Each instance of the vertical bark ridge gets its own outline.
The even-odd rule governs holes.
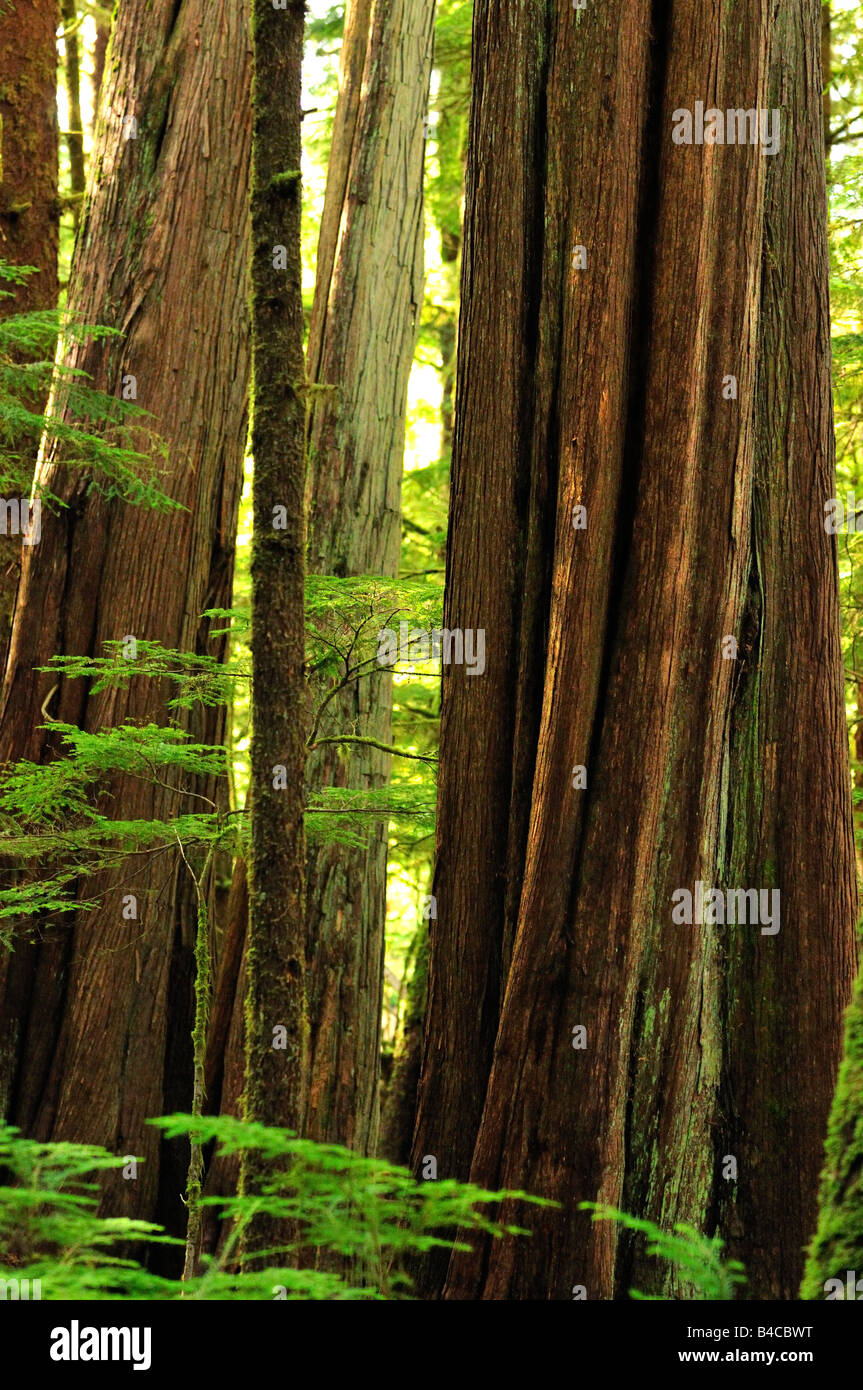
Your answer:
[[[665,1283],[611,1224],[591,1225],[576,1209],[585,1198],[619,1203],[668,1227],[684,1219],[707,1231],[741,1226],[740,1252],[787,1290],[799,1276],[806,1184],[747,1154],[746,1201],[724,1202],[722,1160],[757,1132],[779,1157],[781,1116],[791,1117],[806,1165],[815,1164],[841,1031],[841,1008],[812,985],[831,1043],[814,1066],[815,1019],[775,1015],[770,1067],[751,1076],[758,1037],[738,1021],[752,967],[761,1027],[769,1032],[771,981],[847,979],[853,891],[834,557],[822,544],[795,570],[792,543],[805,544],[806,497],[817,494],[816,516],[831,485],[823,203],[818,203],[815,16],[761,0],[592,8],[542,29],[543,11],[477,5],[456,429],[446,607],[448,627],[486,626],[492,637],[481,689],[453,671],[445,677],[436,879],[439,918],[431,933],[430,996],[413,1161],[433,1152],[446,1176],[461,1176],[471,1143],[470,1176],[487,1186],[519,1186],[560,1200],[563,1211],[533,1213],[534,1239],[486,1241],[450,1260],[445,1298],[568,1298],[574,1283],[601,1299]],[[796,918],[791,944],[749,926],[676,925],[671,916],[676,890],[778,887],[777,863]],[[700,102],[725,112],[781,109],[780,155],[756,147],[672,142],[675,114]],[[830,949],[818,945],[801,903],[815,853],[830,853],[834,817],[844,821],[839,866],[812,894],[830,918]],[[813,849],[780,789],[800,804],[803,787],[820,763],[830,769]],[[550,150],[500,210],[483,178],[490,167],[521,172],[518,149]],[[779,672],[814,644],[820,666],[797,659],[794,720],[784,721]],[[788,1096],[779,1056],[788,1049],[806,1069],[805,1102]],[[561,297],[559,262],[580,241],[589,255]],[[530,789],[531,811],[524,841],[509,810],[514,787]],[[808,701],[824,712],[823,731],[796,747]],[[587,505],[588,529],[572,538],[573,506]],[[788,109],[792,92],[807,115],[804,137]],[[781,486],[780,449],[790,451],[794,481]],[[525,327],[538,289],[540,306],[534,346]],[[539,224],[532,257],[512,254]],[[758,720],[784,739],[780,762]],[[587,1028],[587,1050],[570,1045],[577,1024]],[[518,903],[511,963],[507,960],[512,904]],[[575,766],[588,769],[585,791],[570,783]],[[763,708],[751,702],[762,680],[770,690]],[[553,565],[540,553],[552,523]],[[466,764],[478,794],[463,793]],[[793,1218],[779,1219],[786,1192]]]
[[[746,937],[737,929],[730,944],[724,1003],[725,1074],[723,1150],[736,1156],[741,1177],[735,1192],[723,1185],[719,1227],[747,1263],[749,1297],[797,1297],[804,1246],[814,1227],[816,1190],[827,1116],[842,1045],[842,1017],[857,964],[853,928],[857,905],[841,646],[839,633],[836,540],[823,530],[824,502],[836,492],[832,422],[826,201],[819,0],[778,0],[774,20],[768,103],[782,109],[785,140],[768,168],[756,400],[756,457],[750,597],[753,649],[735,701],[729,744],[728,869],[739,881],[773,884],[781,889],[782,927],[777,938]],[[778,1226],[786,1235],[778,1249],[770,1234]]]
[[[337,576],[398,575],[407,393],[422,300],[424,233],[423,184],[423,127],[432,62],[434,10],[433,0],[378,0],[347,6],[342,78],[318,254],[316,294],[310,330],[309,369],[314,385],[309,407],[308,557],[310,572]],[[386,903],[387,824],[373,822],[362,848],[311,846],[307,860],[310,1051],[309,1137],[371,1152],[376,1148],[379,1120],[380,1037]],[[380,668],[329,703],[319,733],[330,736],[356,732],[391,744],[392,680]],[[358,790],[381,787],[389,779],[390,757],[381,751],[329,745],[312,752],[306,768],[310,786],[345,786]],[[312,686],[315,703],[325,694],[319,683]]]
[[[66,361],[91,373],[96,386],[119,395],[126,374],[137,377],[137,403],[149,410],[169,454],[163,485],[184,509],[166,514],[127,506],[93,492],[87,472],[69,472],[52,453],[44,461],[46,479],[69,506],[58,514],[43,508],[41,543],[24,565],[0,717],[0,759],[51,757],[40,710],[55,681],[36,670],[56,653],[102,653],[103,643],[130,634],[187,650],[222,651],[198,617],[206,606],[228,606],[246,424],[248,341],[246,305],[247,200],[250,135],[247,13],[244,6],[222,9],[191,0],[181,7],[170,37],[172,4],[131,0],[119,13],[103,88],[102,111],[70,291],[70,312],[81,320],[122,329],[123,339],[72,347]],[[159,1210],[161,1141],[145,1119],[164,1112],[167,1085],[191,1091],[191,973],[195,912],[174,855],[165,854],[86,884],[86,895],[104,893],[104,905],[63,925],[41,924],[39,944],[20,940],[13,956],[0,962],[0,990],[10,1033],[2,1071],[12,1119],[40,1138],[98,1143],[146,1158],[136,1182],[106,1179],[105,1211],[139,1217],[163,1216],[174,1229],[183,1224],[179,1182],[169,1181],[171,1209]],[[146,680],[93,695],[83,681],[60,681],[47,713],[92,730],[129,720],[163,722],[168,691]],[[119,777],[109,789],[126,817],[171,819],[190,803],[167,790]],[[223,711],[191,712],[182,722],[196,740],[218,744],[224,733]],[[121,894],[138,894],[139,920],[122,919]],[[168,1009],[177,1005],[173,1039],[186,1038],[181,1058],[169,1040]],[[218,799],[215,778],[192,789]]]

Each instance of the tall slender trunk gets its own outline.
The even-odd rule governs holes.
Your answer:
[[[855,678],[855,712],[853,743],[854,761],[853,782],[856,789],[863,789],[863,681]],[[860,849],[863,842],[863,822],[861,822],[861,806],[859,800],[854,807],[854,834],[858,884],[863,878],[863,854]],[[855,661],[856,642],[852,646],[852,665]]]
[[[318,273],[309,340],[309,377],[316,387],[309,414],[309,565],[311,572],[340,576],[397,575],[400,549],[401,493],[408,384],[422,299],[423,265],[423,125],[432,61],[434,0],[363,0],[347,7],[339,99],[318,254]],[[311,1037],[311,1099],[307,1130],[311,1137],[348,1144],[361,1152],[373,1151],[377,1140],[381,1010],[385,923],[387,826],[379,822],[361,849],[324,845],[309,854],[308,954]],[[391,742],[392,677],[380,669],[329,704],[322,736],[355,730],[384,743]],[[389,779],[389,755],[376,751],[327,745],[311,755],[306,775],[313,786],[379,787]]]
[[[340,70],[340,87],[318,250],[316,288],[307,359],[308,384],[335,388],[311,392],[308,414],[308,571],[339,575],[397,574],[406,399],[422,286],[422,120],[431,62],[432,0],[407,0],[391,6],[360,0],[347,6]],[[305,1128],[308,1136],[371,1152],[376,1146],[386,879],[386,833],[380,825],[362,849],[311,846],[307,860],[307,978],[309,1033],[309,1097]],[[333,701],[324,735],[358,728],[385,743],[390,741],[391,696],[388,677],[380,674]],[[238,1102],[236,1048],[242,1045],[242,1021],[235,1004],[241,980],[239,957],[226,953],[217,996],[235,1000],[227,1031],[211,1035],[212,1072],[224,1074],[217,1102],[222,1113],[234,1113]],[[381,786],[388,776],[389,755],[352,749],[347,759],[326,746],[308,759],[305,782],[312,785]],[[211,1190],[223,1190],[231,1167],[218,1159],[211,1174]],[[247,868],[240,862],[234,871],[237,892]],[[321,699],[321,687],[312,684],[312,699]],[[224,1041],[225,1061],[216,1059]]]
[[[251,837],[247,955],[245,1108],[248,1119],[300,1129],[304,1116],[306,1085],[304,834],[303,830],[306,721],[304,582],[305,578],[305,426],[301,248],[301,73],[304,13],[303,0],[290,0],[283,10],[275,10],[271,0],[254,0],[254,57],[252,191],[252,341],[254,394],[252,408],[253,495],[252,590],[253,732],[251,750]],[[276,1226],[262,1219],[252,1236],[255,1242],[271,1244]],[[250,1162],[243,1173],[247,1186],[254,1187],[258,1172]]]
[[[64,32],[65,77],[68,105],[68,128],[66,139],[70,163],[70,190],[73,201],[74,220],[76,229],[80,220],[86,184],[80,89],[80,53],[77,4],[75,0],[60,0]]]
[[[444,458],[451,454],[453,438],[455,378],[456,372],[457,306],[452,316],[446,316],[440,327],[438,337],[441,362],[442,391],[441,412],[440,457]],[[443,274],[447,283],[457,286],[461,239],[442,231],[441,240],[441,254]]]
[[[434,1153],[440,1175],[528,1189],[563,1204],[531,1214],[532,1240],[480,1242],[428,1276],[450,1298],[598,1298],[624,1295],[630,1276],[656,1281],[610,1223],[589,1224],[578,1202],[608,1200],[670,1224],[683,1219],[730,1236],[751,1270],[752,1294],[793,1297],[812,1216],[812,1190],[852,969],[855,886],[839,645],[835,544],[820,524],[833,470],[817,0],[725,0],[717,7],[620,2],[576,12],[529,0],[515,7],[477,3],[445,626],[487,631],[486,675],[445,671],[430,994],[413,1161]],[[671,138],[698,101],[711,108],[779,109],[781,152]],[[781,930],[675,921],[671,911],[699,882],[714,890],[781,891]],[[733,1192],[723,1176],[729,1154],[740,1170]]]
[[[112,30],[112,22],[110,18],[102,19],[97,17],[96,24],[96,36],[93,51],[93,62],[92,85],[93,134],[95,135],[95,128],[99,110],[102,88],[102,82],[108,48]]]
[[[315,297],[309,328],[307,367],[310,382],[318,380],[328,303],[337,257],[345,202],[348,192],[352,158],[355,151],[373,0],[346,0],[339,63],[339,90],[327,168],[327,183],[320,227],[316,261]]]
[[[427,1002],[429,941],[426,923],[421,923],[416,930],[408,964],[410,974],[403,1020],[398,1033],[391,1074],[386,1090],[386,1099],[382,1117],[380,1151],[390,1162],[406,1166],[410,1160],[414,1116],[421,1064],[423,1026]]]
[[[90,373],[96,386],[118,395],[131,378],[169,452],[164,486],[183,507],[166,515],[125,505],[94,490],[89,473],[64,470],[62,457],[46,460],[46,481],[68,506],[43,516],[41,544],[25,558],[0,717],[0,760],[49,758],[52,748],[41,726],[46,713],[90,730],[131,721],[166,721],[169,692],[143,680],[93,695],[81,680],[59,681],[38,671],[55,653],[102,654],[104,643],[130,634],[189,651],[223,652],[199,614],[229,602],[246,427],[249,358],[246,305],[250,74],[247,12],[198,0],[128,0],[119,9],[89,192],[70,286],[70,310],[80,321],[115,326],[123,338],[72,347],[66,361]],[[101,906],[64,925],[43,924],[38,946],[22,940],[0,963],[0,1000],[6,1026],[0,1080],[10,1119],[40,1138],[91,1142],[145,1158],[136,1181],[106,1178],[104,1201],[107,1212],[148,1218],[158,1214],[175,1230],[184,1226],[185,1145],[163,1146],[146,1118],[188,1106],[191,1100],[195,890],[177,856],[165,853],[81,886],[88,899],[100,894]],[[223,797],[213,778],[191,783],[186,793],[118,777],[110,790],[123,819],[170,819],[199,804],[193,794]],[[222,711],[191,712],[183,722],[197,740],[217,744],[224,736]],[[131,891],[137,898],[137,919],[124,917],[122,897]]]

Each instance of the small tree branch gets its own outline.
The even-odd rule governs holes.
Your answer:
[[[370,737],[337,735],[319,738],[310,746],[309,751],[313,751],[321,745],[330,744],[354,744],[374,748],[398,757],[430,763],[438,763],[438,758],[434,756],[409,753]]]

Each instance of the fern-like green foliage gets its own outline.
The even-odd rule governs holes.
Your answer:
[[[160,642],[138,639],[135,659],[124,656],[124,642],[110,641],[104,644],[105,655],[100,657],[66,655],[54,657],[42,670],[71,679],[88,679],[92,695],[108,688],[125,689],[135,680],[144,679],[164,681],[177,691],[166,703],[166,708],[172,711],[202,706],[230,706],[235,698],[239,682],[250,682],[249,664],[241,660],[223,660],[205,653],[185,652],[164,647]],[[209,610],[201,616],[204,620],[225,616],[224,610]],[[211,631],[211,637],[221,636],[221,632]]]
[[[98,906],[98,899],[87,893],[86,880],[103,871],[122,867],[134,875],[142,856],[179,846],[204,858],[216,848],[230,855],[244,854],[249,833],[246,813],[228,791],[215,802],[200,792],[205,782],[229,777],[232,752],[228,748],[194,743],[178,724],[133,724],[87,731],[49,717],[50,695],[45,704],[53,756],[41,763],[21,761],[0,770],[0,850],[18,871],[0,889],[0,944],[10,945],[7,922],[52,918]],[[377,576],[343,579],[313,576],[309,581],[307,605],[307,668],[317,703],[308,740],[310,752],[318,741],[337,745],[345,759],[367,741],[361,728],[342,729],[333,718],[339,692],[355,681],[397,677],[422,718],[400,746],[396,777],[387,786],[358,791],[338,786],[308,789],[307,832],[310,843],[364,846],[372,821],[402,828],[402,843],[429,843],[433,834],[435,802],[434,754],[430,745],[437,722],[438,662],[401,662],[384,673],[377,659],[379,630],[402,622],[428,632],[441,623],[441,585],[422,581],[397,582]],[[92,694],[144,680],[158,683],[169,719],[198,706],[236,706],[249,698],[250,666],[247,642],[249,614],[241,609],[214,609],[202,615],[216,641],[228,636],[231,655],[179,651],[145,639],[137,639],[133,657],[124,641],[106,642],[103,656],[62,654],[41,668],[59,681],[86,680]],[[169,788],[179,796],[180,813],[167,820],[121,820],[113,789],[121,776]]]
[[[80,894],[81,881],[107,870],[127,866],[133,873],[137,856],[181,845],[185,854],[218,849],[232,855],[245,855],[249,828],[246,810],[223,811],[187,785],[195,776],[225,775],[225,748],[192,743],[182,731],[170,726],[127,724],[90,733],[59,722],[51,726],[64,745],[64,754],[43,765],[21,761],[0,771],[0,849],[19,871],[0,891],[0,946],[10,946],[2,923],[88,910],[99,906],[99,898]],[[436,798],[433,783],[412,787],[397,783],[377,789],[320,788],[310,795],[306,815],[307,834],[311,843],[363,845],[366,827],[373,821],[409,824],[413,833],[432,833]],[[189,810],[167,820],[115,819],[111,780],[120,774],[173,788],[188,799]]]
[[[78,895],[81,878],[134,860],[134,856],[181,844],[185,850],[220,848],[235,854],[244,849],[244,817],[223,812],[189,785],[193,778],[226,775],[225,748],[194,743],[182,730],[169,726],[125,724],[92,732],[54,720],[49,727],[57,739],[58,755],[42,765],[21,760],[0,771],[0,848],[18,869],[15,879],[0,891],[0,921],[49,916],[98,906],[97,900]],[[121,775],[172,788],[189,799],[183,813],[168,820],[117,820],[111,782]],[[0,942],[8,946],[8,939],[0,930]]]
[[[180,1244],[152,1224],[123,1218],[106,1218],[97,1216],[98,1173],[124,1166],[124,1160],[99,1147],[66,1143],[43,1144],[24,1138],[12,1127],[0,1126],[0,1171],[5,1179],[0,1189],[0,1279],[41,1280],[43,1297],[54,1299],[161,1299],[174,1296],[171,1283],[151,1274],[136,1261],[119,1253],[125,1242]]]
[[[0,320],[0,497],[29,496],[33,483],[34,461],[41,448],[42,457],[60,457],[65,469],[87,470],[90,486],[107,496],[165,511],[179,506],[158,484],[159,473],[166,465],[164,445],[151,427],[149,413],[133,403],[93,388],[85,371],[68,367],[57,350],[58,339],[65,348],[79,342],[117,339],[122,335],[106,327],[81,324],[53,309],[14,314]],[[34,268],[13,266],[0,258],[0,284],[21,285]],[[44,503],[66,505],[40,479],[38,494]],[[12,291],[0,289],[0,298],[12,298]],[[48,400],[44,411],[37,404]]]
[[[400,623],[429,632],[441,624],[443,586],[436,582],[390,580],[377,576],[339,578],[311,575],[306,580],[307,649],[306,664],[309,675],[331,678],[334,687],[381,674],[378,658],[378,633],[389,626],[397,631]],[[223,619],[223,627],[211,626],[210,634],[213,639],[229,633],[236,655],[229,661],[211,655],[166,648],[160,642],[138,639],[134,660],[125,654],[123,641],[105,642],[105,655],[98,657],[70,655],[56,656],[43,670],[72,679],[88,679],[93,693],[109,688],[126,688],[132,680],[142,678],[168,681],[176,691],[166,706],[173,711],[196,706],[231,705],[237,698],[238,686],[251,680],[251,666],[247,649],[249,614],[244,609],[211,609],[200,616],[214,625]],[[419,662],[433,681],[439,676],[439,662]],[[400,661],[386,670],[402,672],[418,664]]]
[[[22,760],[12,765],[0,783],[0,813],[11,812],[27,820],[35,828],[65,824],[71,816],[97,822],[101,819],[92,799],[93,788],[109,774],[120,773],[156,781],[168,767],[194,776],[225,775],[225,753],[222,747],[192,743],[180,729],[151,725],[141,726],[129,723],[92,732],[54,720],[49,727],[62,743],[66,754],[46,764],[35,764]]]
[[[527,1235],[522,1227],[499,1224],[488,1211],[506,1197],[545,1204],[519,1193],[496,1193],[451,1181],[416,1181],[408,1171],[334,1145],[314,1144],[287,1131],[231,1119],[175,1115],[154,1121],[168,1138],[187,1137],[199,1145],[215,1141],[221,1153],[259,1152],[272,1166],[272,1176],[254,1196],[202,1199],[232,1224],[217,1258],[204,1258],[199,1274],[183,1282],[154,1275],[126,1252],[131,1242],[141,1252],[154,1243],[179,1245],[153,1224],[98,1216],[96,1175],[128,1162],[97,1147],[56,1143],[42,1144],[22,1138],[14,1129],[0,1127],[0,1168],[11,1176],[0,1190],[0,1278],[40,1279],[43,1299],[287,1299],[292,1300],[399,1299],[411,1296],[405,1262],[441,1245],[463,1249],[469,1233]],[[262,1211],[285,1220],[292,1239],[266,1254],[267,1268],[245,1267],[240,1252],[244,1228]],[[320,1251],[348,1258],[356,1274],[352,1280],[316,1267]]]
[[[744,1268],[739,1261],[724,1259],[724,1243],[718,1235],[708,1239],[686,1223],[677,1223],[672,1232],[663,1231],[651,1221],[639,1218],[607,1205],[585,1202],[579,1208],[593,1212],[593,1221],[610,1220],[617,1222],[625,1229],[645,1235],[647,1239],[647,1255],[668,1261],[682,1285],[691,1287],[693,1301],[732,1301],[735,1297],[735,1287],[745,1282]],[[642,1301],[664,1301],[656,1296],[630,1289],[630,1298]]]
[[[400,621],[427,632],[441,624],[443,587],[441,582],[424,580],[395,580],[373,575],[341,578],[311,575],[306,580],[307,664],[311,672],[343,677],[347,673],[371,673],[377,669],[378,633],[387,627],[397,631]],[[397,663],[393,670],[404,670],[404,663]]]

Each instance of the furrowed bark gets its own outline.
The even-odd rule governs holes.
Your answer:
[[[824,532],[824,503],[836,494],[830,360],[829,270],[819,51],[820,5],[782,0],[775,13],[768,105],[788,111],[782,150],[768,165],[756,394],[756,451],[748,601],[742,625],[753,647],[740,672],[730,727],[726,875],[730,881],[772,884],[781,889],[782,929],[774,939],[729,927],[724,1009],[725,1085],[721,1149],[736,1156],[740,1173],[732,1217],[727,1182],[720,1226],[748,1268],[747,1296],[796,1298],[801,1276],[801,1254],[814,1230],[824,1134],[842,1046],[843,1018],[857,966],[854,933],[857,899],[843,668],[839,629],[836,538]]]
[[[55,514],[43,509],[41,542],[25,559],[0,720],[0,760],[51,757],[54,747],[43,729],[46,714],[93,730],[126,720],[166,722],[169,691],[144,680],[92,695],[83,681],[57,680],[36,670],[57,653],[102,654],[104,642],[130,634],[190,651],[224,652],[198,615],[230,601],[237,512],[242,475],[249,359],[246,306],[250,64],[247,12],[191,0],[131,0],[120,8],[106,78],[92,176],[70,287],[70,311],[85,323],[108,323],[124,337],[73,348],[66,361],[91,373],[95,385],[118,395],[129,376],[137,378],[137,403],[150,411],[169,458],[163,485],[184,509],[165,514],[128,506],[94,491],[88,472],[68,472],[59,458],[46,459],[46,481],[69,505]],[[0,993],[8,1029],[1,1078],[11,1120],[38,1138],[98,1143],[145,1159],[135,1182],[106,1178],[103,1203],[106,1213],[164,1220],[174,1232],[185,1227],[182,1193],[188,1145],[161,1145],[146,1118],[188,1107],[191,1101],[195,894],[187,872],[175,854],[164,853],[82,885],[82,896],[104,895],[100,908],[60,924],[41,923],[39,945],[22,940],[0,964]],[[175,791],[118,776],[110,790],[124,818],[167,819],[202,804],[186,793],[226,799],[215,778],[192,781]],[[183,716],[183,724],[197,741],[219,743],[224,737],[224,712],[206,709]],[[138,919],[123,918],[123,895],[137,895]]]
[[[580,1201],[610,1201],[669,1227],[679,1219],[732,1238],[758,1296],[792,1297],[813,1213],[804,1193],[816,1170],[848,987],[855,902],[834,550],[817,525],[832,478],[817,5],[728,0],[709,11],[696,4],[589,6],[581,16],[532,0],[511,7],[484,0],[474,12],[475,91],[469,149],[446,626],[487,630],[487,668],[482,680],[445,672],[430,996],[413,1163],[436,1154],[439,1173],[556,1197],[563,1207],[529,1213],[532,1240],[473,1241],[475,1250],[429,1270],[425,1288],[449,1298],[522,1299],[609,1298],[664,1282],[611,1223],[589,1224]],[[782,929],[674,924],[673,894],[702,880],[707,888],[782,890]],[[781,150],[672,142],[674,112],[704,107],[780,109]],[[737,1189],[720,1186],[723,1158],[739,1158]],[[502,203],[484,174],[492,165],[512,192]],[[819,783],[822,798],[814,815],[803,787]],[[577,507],[587,508],[586,531],[573,528]],[[503,1218],[525,1220],[517,1205],[505,1204]]]
[[[445,627],[484,628],[488,636],[485,674],[477,680],[455,666],[444,671],[435,881],[438,915],[431,927],[429,998],[413,1163],[435,1154],[441,1176],[468,1177],[480,1122],[518,917],[542,704],[543,655],[556,525],[565,568],[554,588],[568,598],[576,687],[561,687],[569,706],[561,778],[588,758],[602,667],[627,426],[629,327],[635,308],[637,190],[648,73],[646,7],[593,10],[590,44],[578,40],[574,13],[560,11],[556,41],[565,68],[555,92],[547,92],[554,24],[547,5],[527,2],[514,9],[481,3],[473,20],[475,90],[469,139]],[[570,794],[554,807],[564,823],[554,828],[546,899],[559,913],[566,908],[570,869],[579,848],[579,800]],[[591,286],[580,294],[571,263],[573,242],[590,245]],[[507,179],[509,197],[491,200],[483,174],[492,162]],[[573,503],[587,504],[590,522],[576,551],[569,513]],[[567,420],[557,418],[562,386],[577,370],[580,390],[566,393]],[[569,492],[555,513],[558,468]],[[604,104],[585,108],[586,92],[602,92]],[[562,937],[549,947],[561,961],[566,944]],[[556,972],[542,965],[551,985]]]
[[[16,292],[14,305],[0,300],[2,314],[56,305],[57,291],[58,204],[57,199],[56,29],[58,20],[57,0],[10,0],[0,15],[0,71],[3,77],[0,92],[0,257],[14,264],[36,266],[40,271]]]
[[[56,46],[57,0],[11,0],[0,12],[0,252],[0,258],[13,264],[35,267],[39,271],[14,290],[14,297],[0,299],[0,316],[56,307],[59,218],[58,186],[58,131],[56,105]],[[21,570],[21,537],[4,534],[0,536],[0,680],[5,669],[15,598]],[[45,401],[33,401],[33,409],[40,410]]]

